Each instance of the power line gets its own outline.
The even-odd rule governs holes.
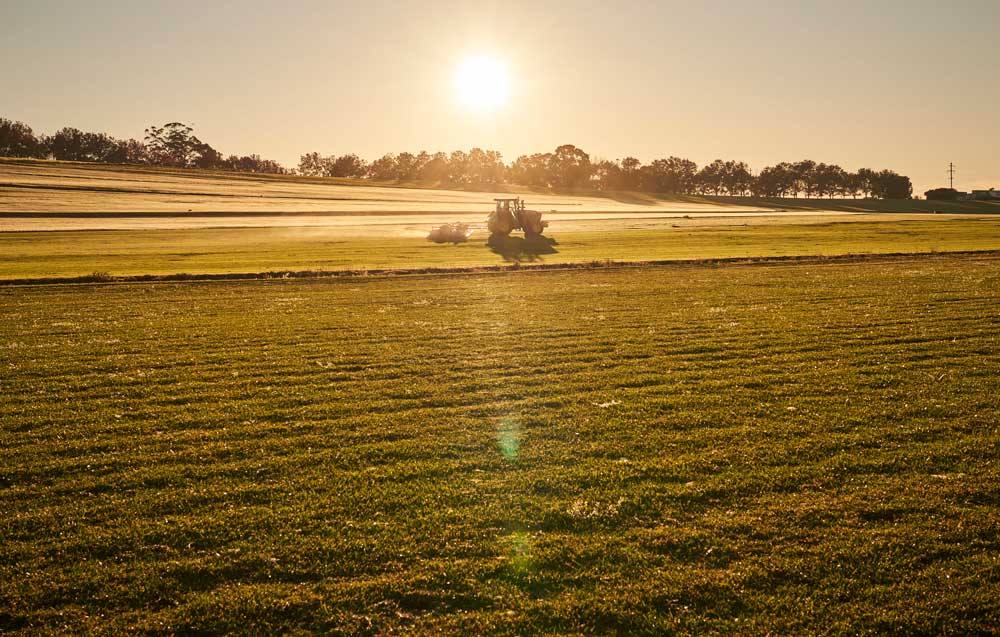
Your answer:
[[[953,191],[954,188],[954,181],[955,167],[953,163],[954,162],[950,162],[948,171],[949,175],[950,187]]]

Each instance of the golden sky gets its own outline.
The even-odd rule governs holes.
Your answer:
[[[913,177],[916,192],[945,183],[948,161],[957,164],[956,188],[1000,187],[1000,81],[1000,3],[995,0],[906,0],[674,2],[523,1],[403,2],[272,1],[6,0],[0,8],[0,115],[30,123],[37,132],[50,133],[65,125],[139,139],[147,125],[177,120],[193,123],[200,137],[225,153],[257,153],[294,167],[303,152],[356,153],[371,159],[388,152],[485,147],[501,151],[506,159],[572,142],[598,158],[682,156],[703,164],[717,158],[746,160],[755,170],[779,161],[809,158],[848,167],[892,168]],[[466,59],[486,57],[507,70],[507,104],[487,111],[473,106],[456,91],[455,76]]]

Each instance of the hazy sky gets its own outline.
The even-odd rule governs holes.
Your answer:
[[[22,120],[46,134],[64,125],[140,139],[147,125],[177,120],[193,123],[199,136],[224,153],[257,153],[294,167],[303,152],[356,153],[371,159],[388,152],[484,147],[500,150],[506,160],[573,142],[597,158],[683,156],[702,164],[717,158],[747,160],[755,170],[777,161],[807,158],[856,167],[891,168],[912,176],[917,191],[945,183],[947,162],[955,161],[959,189],[1000,185],[1000,0],[740,1],[559,2],[507,0],[392,2],[284,1],[0,0],[0,116]],[[510,104],[491,115],[475,112],[456,100],[453,76],[464,58],[494,55],[509,69]]]

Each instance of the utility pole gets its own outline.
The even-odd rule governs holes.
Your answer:
[[[953,191],[954,188],[954,181],[955,167],[953,163],[954,162],[950,162],[948,171],[949,175],[950,187]]]

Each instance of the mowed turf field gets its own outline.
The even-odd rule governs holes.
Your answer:
[[[552,224],[549,238],[527,243],[519,237],[490,248],[484,232],[476,232],[468,243],[442,245],[426,241],[424,235],[431,224],[402,236],[390,229],[379,235],[377,228],[238,228],[134,231],[38,232],[0,233],[0,279],[32,279],[50,277],[77,277],[99,273],[115,276],[239,273],[294,271],[476,267],[515,263],[557,264],[602,261],[696,260],[709,258],[758,257],[1000,250],[1000,217],[984,217],[942,220],[878,220],[851,222],[829,222],[766,218],[722,225],[718,220],[681,219],[644,228],[649,222],[638,222],[633,229],[619,220],[606,220],[583,227],[578,223]]]
[[[842,264],[668,267],[367,279],[0,288],[0,539],[0,632],[71,634],[331,633],[336,634],[987,634],[1000,625],[1000,482],[997,398],[1000,393],[1000,259],[940,255]]]

